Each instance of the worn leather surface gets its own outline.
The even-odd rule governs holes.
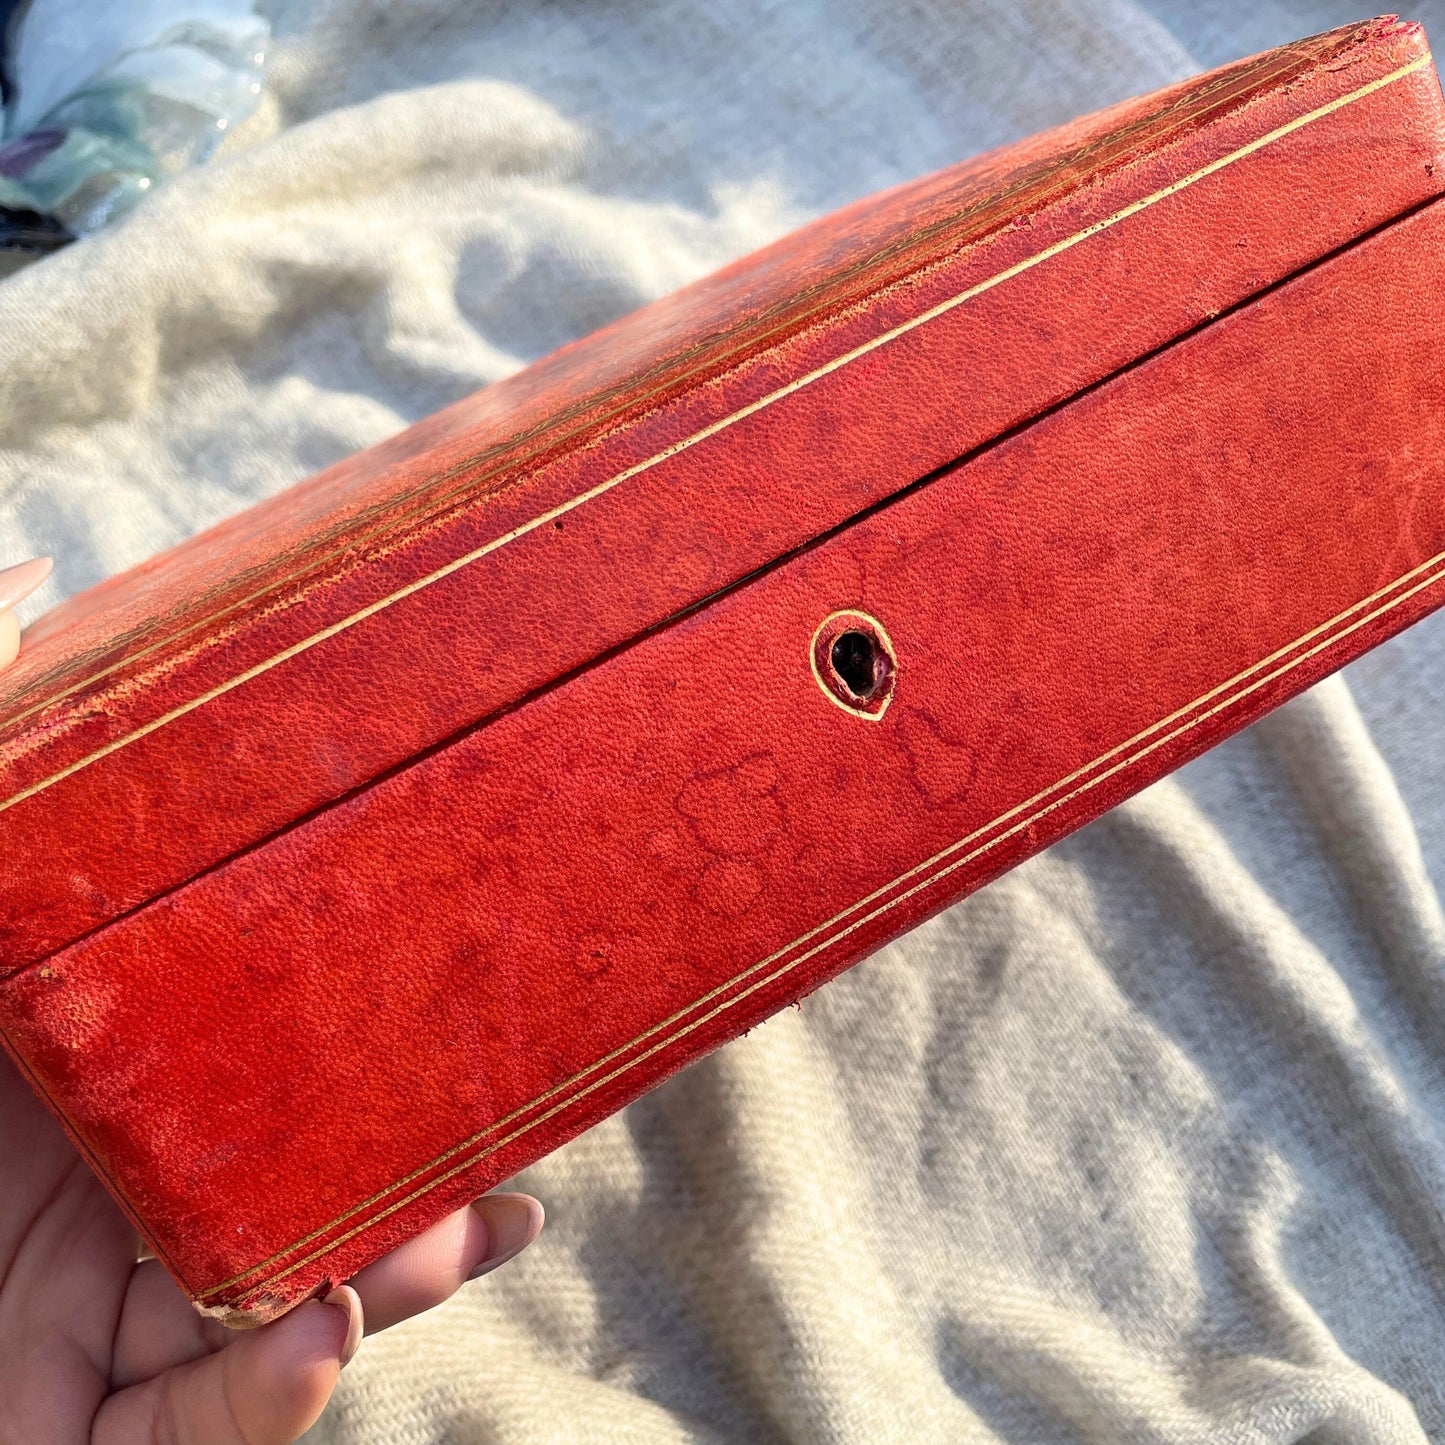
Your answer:
[[[1072,829],[1445,601],[1445,381],[1438,359],[1445,204],[1434,203],[1309,269],[839,532],[367,789],[6,981],[0,1014],[6,1040],[188,1291],[229,1318],[263,1318],[359,1266],[935,910]],[[849,713],[817,683],[813,643],[821,624],[839,610],[877,620],[897,661],[890,704],[878,717]]]
[[[25,967],[501,710],[1102,377],[1438,191],[1440,90],[1428,66],[1397,74],[1426,54],[1419,28],[1377,22],[1260,57],[865,202],[626,320],[126,576],[73,600],[34,631],[7,688],[0,747],[0,970]]]

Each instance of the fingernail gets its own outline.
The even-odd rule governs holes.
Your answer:
[[[323,1304],[345,1311],[348,1318],[347,1332],[340,1356],[340,1366],[344,1369],[357,1352],[363,1335],[363,1313],[360,1299],[356,1291],[349,1286],[341,1286],[331,1291],[323,1300]]]
[[[545,1216],[541,1203],[528,1195],[517,1193],[500,1193],[484,1196],[471,1206],[486,1222],[489,1238],[488,1254],[468,1275],[468,1280],[474,1280],[511,1260],[536,1238],[543,1225]]]
[[[48,556],[27,561],[0,571],[0,611],[6,611],[15,606],[36,590],[50,574],[53,568],[53,561]]]

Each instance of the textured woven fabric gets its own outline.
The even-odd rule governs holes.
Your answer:
[[[338,1445],[561,1441],[1417,1442],[1445,1435],[1445,923],[1437,888],[1445,878],[1445,615],[1438,615],[555,1154],[519,1181],[549,1205],[549,1230],[523,1257],[431,1314],[368,1341],[314,1437]],[[271,92],[212,168],[176,179],[115,228],[0,282],[0,564],[53,550],[58,572],[27,615],[815,215],[855,196],[1219,61],[1357,17],[1352,6],[1285,0],[945,3],[941,0],[469,5],[460,0],[312,0],[279,8]],[[1445,36],[1445,4],[1420,14]]]

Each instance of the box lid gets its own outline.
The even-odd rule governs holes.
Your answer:
[[[0,975],[22,968],[432,750],[1001,436],[1440,193],[1441,94],[1420,27],[1385,18],[1264,54],[865,200],[630,316],[62,606],[31,629],[0,696]]]

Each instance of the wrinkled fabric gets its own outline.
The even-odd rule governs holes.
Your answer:
[[[1445,762],[1445,613],[1414,629],[684,1074],[522,1176],[551,1212],[539,1244],[433,1313],[367,1341],[313,1438],[336,1445],[699,1441],[1316,1442],[1325,1445],[1445,1439]],[[476,6],[457,0],[308,0],[278,9],[271,93],[211,168],[181,176],[116,227],[0,283],[0,564],[53,550],[58,571],[28,615],[818,214],[859,195],[1238,55],[1358,17],[1353,6],[1297,0],[1117,0],[554,3]],[[1421,13],[1445,36],[1445,3]]]

